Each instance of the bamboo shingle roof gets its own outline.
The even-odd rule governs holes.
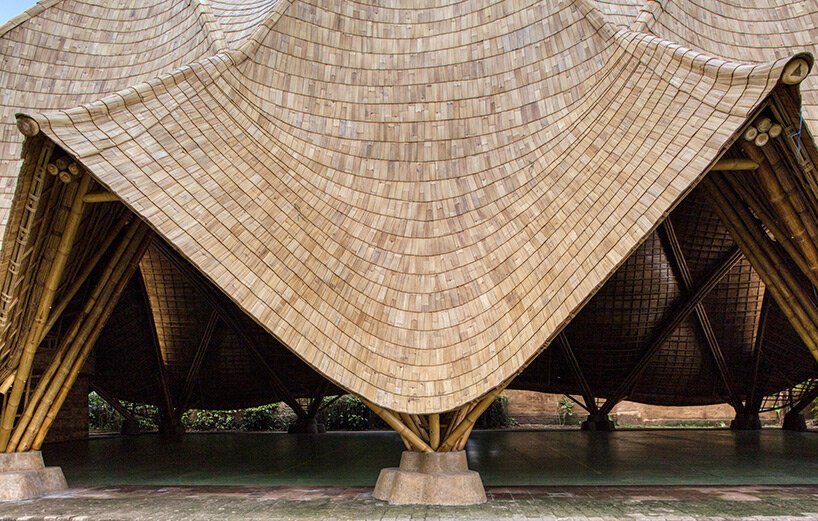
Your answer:
[[[806,2],[762,10],[770,22],[737,43],[742,49],[726,52],[727,35],[714,42],[695,41],[676,21],[742,30],[723,1],[711,10],[688,3],[678,11],[651,1],[638,11],[630,29],[622,28],[632,3],[542,0],[373,3],[176,1],[118,8],[67,0],[50,4],[1,32],[0,55],[22,61],[0,80],[12,86],[4,114],[26,110],[44,134],[81,163],[243,311],[316,370],[343,387],[389,409],[411,413],[446,411],[476,399],[514,376],[539,353],[694,186],[780,81],[793,56],[816,46],[815,7]],[[51,43],[52,56],[38,47],[39,40],[74,35],[82,15],[99,25],[73,44]],[[111,52],[98,69],[88,70],[81,57]],[[9,169],[20,139],[4,132]],[[785,50],[773,49],[767,34],[787,34]],[[805,107],[818,102],[808,82],[803,91]],[[123,59],[119,41],[133,53]],[[82,95],[51,96],[76,90]]]

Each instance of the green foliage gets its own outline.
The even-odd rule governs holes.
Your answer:
[[[89,432],[100,433],[120,432],[124,419],[116,410],[96,393],[92,391],[89,395]],[[133,412],[138,421],[140,431],[148,432],[158,430],[158,408],[152,405],[130,403],[132,402],[120,401],[123,407]]]
[[[563,395],[559,401],[558,410],[560,425],[568,425],[576,423],[574,417],[574,408],[576,404],[568,397]]]
[[[89,395],[88,399],[89,421],[89,430],[92,432],[119,432],[123,421],[122,416],[96,393],[92,391]]]
[[[289,407],[278,403],[270,404],[243,410],[237,423],[237,429],[244,431],[286,431],[295,420],[296,416]]]
[[[194,409],[186,412],[182,418],[182,423],[186,430],[195,431],[220,431],[235,430],[237,427],[237,411],[233,410],[208,410]]]
[[[492,429],[512,427],[516,424],[513,418],[509,415],[508,408],[509,401],[507,396],[500,394],[494,401],[478,419],[475,425],[475,429]]]
[[[333,430],[356,431],[366,430],[370,428],[370,411],[357,397],[350,395],[344,395],[330,404],[322,411],[323,421],[327,430]]]

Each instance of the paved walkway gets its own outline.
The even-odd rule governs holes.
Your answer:
[[[190,487],[149,488],[125,487],[75,489],[66,493],[36,500],[0,505],[0,520],[56,521],[115,520],[120,521],[303,520],[466,520],[470,521],[497,520],[623,520],[680,521],[703,520],[793,520],[818,519],[818,486],[784,487],[537,487],[489,488],[490,501],[485,505],[470,507],[393,507],[372,499],[368,488],[324,488]]]

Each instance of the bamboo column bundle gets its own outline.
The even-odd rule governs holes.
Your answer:
[[[807,276],[814,285],[818,286],[818,279],[810,268],[808,263],[801,251],[793,242],[787,232],[785,232],[771,212],[767,209],[754,189],[750,187],[745,183],[733,176],[726,176],[725,180],[729,185],[746,203],[752,211],[770,231],[776,240],[795,263],[805,276]]]
[[[714,188],[727,206],[716,209],[719,213],[729,220],[734,227],[731,231],[739,244],[743,244],[747,248],[744,252],[775,297],[780,306],[807,345],[818,345],[818,331],[815,326],[818,322],[818,315],[809,297],[790,271],[786,267],[786,262],[765,233],[754,220],[741,201],[722,180],[713,180]]]
[[[81,180],[77,190],[61,237],[38,303],[36,314],[25,341],[14,382],[6,403],[0,426],[0,449],[6,449],[23,392],[30,373],[36,351],[57,290],[70,254],[80,224],[84,206],[82,199],[89,189],[91,178],[86,173]]]
[[[802,199],[794,190],[785,188],[779,175],[780,165],[772,165],[767,160],[763,152],[756,147],[746,144],[741,148],[752,160],[759,163],[757,177],[769,200],[789,234],[789,238],[794,242],[803,255],[809,267],[810,279],[814,281],[818,280],[818,248],[815,243],[818,239],[818,230],[814,225],[812,216],[808,213]]]
[[[67,375],[66,363],[70,364],[72,355],[71,347],[79,334],[85,319],[91,314],[106,288],[120,260],[133,240],[138,231],[142,227],[140,221],[134,221],[121,241],[98,280],[82,309],[70,327],[63,336],[61,343],[51,362],[39,381],[37,386],[27,402],[23,413],[14,429],[6,450],[10,452],[17,446],[30,422],[38,423],[45,414],[44,410],[38,418],[35,411],[39,410],[41,400],[51,387],[58,387]]]
[[[85,264],[82,270],[77,276],[75,280],[62,297],[60,301],[54,308],[51,313],[44,329],[43,329],[40,341],[41,342],[53,327],[68,305],[85,282],[121,231],[131,218],[130,213],[123,213],[123,215],[119,218],[102,244],[98,245],[94,254]]]
[[[34,423],[29,426],[29,430],[18,447],[19,452],[30,449],[39,450],[48,432],[79,374],[105,325],[128,282],[137,268],[139,261],[149,245],[152,235],[148,228],[143,224],[140,231],[129,246],[127,255],[123,257],[114,276],[111,280],[112,290],[102,299],[96,307],[97,312],[89,316],[86,322],[86,332],[79,336],[76,344],[79,350],[78,356],[74,357],[70,370],[58,389],[58,393],[50,401],[48,396],[41,402],[41,408],[49,408],[35,435]]]
[[[809,298],[787,267],[786,263],[766,234],[758,225],[738,197],[721,181],[709,176],[701,183],[711,200],[716,211],[754,268],[760,276],[793,327],[813,354],[818,360],[818,313]]]
[[[398,413],[398,415],[404,425],[405,425],[417,436],[425,441],[429,441],[423,438],[422,432],[418,429],[417,425],[411,415],[404,413]]]
[[[464,435],[467,438],[473,428],[476,421],[501,393],[510,382],[509,380],[489,393],[480,400],[475,406],[470,409],[463,419],[452,430],[440,446],[438,452],[447,452],[453,449],[458,450],[459,442]]]
[[[432,448],[408,427],[396,416],[392,412],[377,405],[361,397],[361,401],[381,418],[404,439],[407,444],[411,446],[411,449],[423,452],[435,452]]]

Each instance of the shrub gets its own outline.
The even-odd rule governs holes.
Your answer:
[[[88,397],[89,425],[90,432],[117,432],[120,430],[123,420],[121,416],[113,407],[100,397],[97,393],[92,391]]]
[[[186,412],[181,420],[186,430],[199,431],[220,431],[233,430],[237,428],[237,412],[234,410],[202,410],[198,409]]]
[[[334,430],[355,431],[368,430],[370,426],[370,410],[357,397],[350,395],[344,395],[336,400],[325,408],[322,412],[323,419],[327,430]]]

